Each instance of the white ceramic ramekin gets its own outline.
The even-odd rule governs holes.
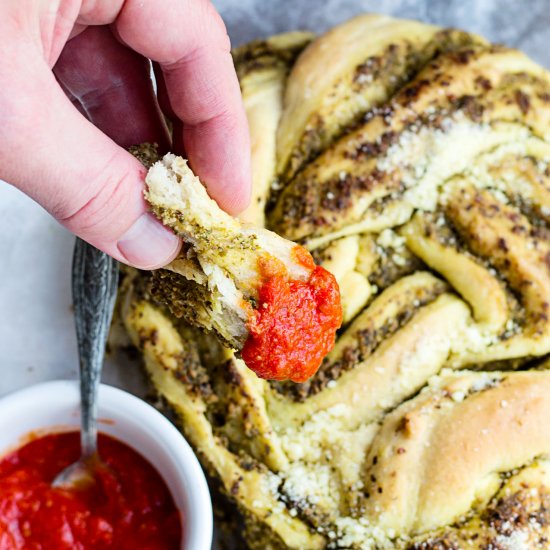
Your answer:
[[[210,550],[212,541],[212,507],[208,487],[201,467],[191,448],[175,427],[160,413],[145,402],[126,392],[103,384],[99,393],[99,429],[131,446],[153,464],[170,488],[177,507],[182,511],[184,535],[182,550]],[[0,399],[0,455],[17,447],[29,433],[58,431],[79,426],[79,396],[78,383],[73,381],[53,381],[36,385],[19,391]]]

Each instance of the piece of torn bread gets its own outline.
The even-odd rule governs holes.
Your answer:
[[[171,264],[153,274],[151,292],[154,298],[168,307],[174,315],[217,335],[227,346],[241,351],[249,335],[251,317],[259,305],[259,291],[269,276],[265,267],[274,261],[278,271],[282,269],[289,280],[308,282],[316,266],[304,248],[270,231],[243,223],[220,209],[216,202],[209,197],[205,188],[188,166],[186,160],[173,154],[168,154],[150,167],[146,180],[147,190],[145,196],[156,216],[179,235],[185,243],[182,252]],[[333,334],[342,320],[336,319]]]

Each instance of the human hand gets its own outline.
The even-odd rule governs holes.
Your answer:
[[[123,148],[145,141],[158,142],[162,153],[170,149],[189,157],[191,166],[207,186],[210,195],[227,211],[235,214],[247,206],[250,191],[249,142],[247,126],[224,23],[208,0],[4,0],[0,8],[0,149],[0,178],[18,187],[48,210],[61,224],[85,240],[123,262],[144,269],[160,267],[175,257],[181,245],[178,239],[149,213],[143,195],[145,168]],[[160,106],[173,123],[172,145],[149,78],[148,58],[154,62]]]

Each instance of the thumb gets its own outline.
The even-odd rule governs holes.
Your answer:
[[[143,197],[144,181],[146,169],[133,157],[85,119],[69,101],[57,83],[49,67],[38,57],[30,53],[18,63],[19,70],[14,74],[2,74],[7,69],[0,67],[0,142],[4,145],[0,149],[0,177],[16,186],[43,206],[65,227],[93,245],[126,264],[145,269],[153,269],[166,264],[176,256],[180,247],[180,240],[150,214]]]

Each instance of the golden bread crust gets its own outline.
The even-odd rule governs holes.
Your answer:
[[[368,14],[341,25],[305,46],[310,36],[288,35],[246,47],[235,54],[253,139],[255,197],[260,201],[245,215],[259,224],[266,214],[266,223],[284,236],[307,244],[317,261],[334,273],[341,290],[345,319],[334,349],[307,384],[271,383],[259,379],[219,343],[186,327],[143,291],[146,276],[136,273],[125,278],[121,315],[133,341],[141,350],[154,387],[181,419],[181,427],[206,466],[243,513],[250,548],[459,550],[463,548],[520,550],[548,548],[550,537],[550,359],[550,79],[547,72],[518,51],[490,44],[471,34]],[[183,262],[178,269],[189,274],[194,265]]]

